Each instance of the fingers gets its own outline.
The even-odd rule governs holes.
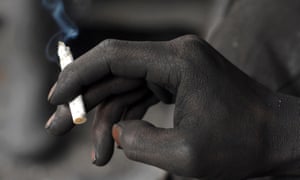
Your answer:
[[[63,135],[68,132],[75,126],[73,123],[72,118],[68,105],[60,105],[58,106],[57,107],[56,112],[50,117],[45,126],[45,130],[46,129],[48,133],[58,136]]]
[[[133,42],[114,40],[106,40],[71,64],[63,70],[58,79],[56,87],[50,98],[51,103],[56,104],[61,104],[69,101],[81,93],[84,87],[96,82],[103,80],[106,76],[111,75],[133,78],[141,78],[154,83],[173,92],[175,92],[179,82],[180,71],[176,68],[179,63],[173,63],[169,60],[179,59],[172,56],[173,52],[167,42]]]
[[[143,82],[142,80],[132,79],[125,78],[121,77],[108,76],[103,79],[88,86],[85,86],[84,89],[82,88],[80,93],[83,94],[87,91],[89,92],[86,98],[91,99],[95,98],[104,97],[108,95],[106,94],[119,94],[128,91],[128,89],[132,89],[134,87],[140,86]],[[53,87],[52,87],[48,96],[48,100],[53,104],[55,105],[64,104],[72,100],[73,98],[63,103],[63,99],[56,99],[59,101],[52,101],[54,95],[56,91],[58,85],[56,82]],[[61,96],[69,96],[68,92],[64,91],[66,92],[62,92]],[[68,85],[68,83],[63,85],[63,86]]]
[[[97,109],[93,125],[92,136],[93,137],[94,151],[93,163],[100,166],[106,164],[111,158],[113,151],[114,146],[114,142],[112,138],[111,132],[113,124],[119,122],[127,106],[129,106],[133,104],[147,96],[151,95],[150,91],[146,89],[139,89],[124,95],[117,96],[100,105]]]
[[[113,135],[114,139],[122,148],[125,154],[129,159],[141,162],[159,167],[173,173],[180,172],[179,168],[187,166],[189,162],[188,156],[185,155],[189,153],[189,148],[185,144],[185,140],[179,135],[175,129],[170,129],[156,128],[151,124],[145,121],[135,120],[130,120],[126,121],[122,121],[117,124],[113,126]],[[179,162],[182,165],[178,166]]]
[[[93,126],[93,134],[94,150],[92,154],[93,156],[93,163],[99,166],[105,165],[111,159],[114,147],[114,142],[111,135],[112,133],[112,127],[114,123],[118,123],[123,115],[124,117],[123,119],[129,119],[131,118],[138,119],[142,118],[144,114],[150,106],[158,102],[157,98],[148,92],[148,95],[142,98],[139,98],[144,94],[141,90],[140,93],[121,95],[120,97],[116,97],[112,100],[103,104],[98,107],[96,113]],[[124,116],[124,111],[126,111],[126,115]]]
[[[89,88],[83,95],[83,97],[87,112],[95,107],[105,99],[111,96],[121,94],[126,92],[131,91],[140,87],[143,86],[143,82],[138,80],[131,80],[123,78],[119,78],[113,77],[115,78],[110,78],[100,83],[94,85]],[[46,124],[45,128],[46,128],[48,132],[54,135],[62,135],[66,133],[71,130],[74,126],[68,105],[59,105],[55,113],[51,117]]]
[[[110,96],[122,94],[133,90],[138,88],[144,86],[144,82],[141,80],[135,80],[123,78],[113,77],[114,78],[110,78],[107,80],[97,83],[89,88],[87,90],[84,94],[84,101],[86,104],[86,108],[88,109],[92,109],[102,101]]]

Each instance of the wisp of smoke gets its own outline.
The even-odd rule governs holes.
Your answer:
[[[57,24],[60,30],[60,32],[56,33],[50,40],[46,48],[46,52],[48,59],[53,60],[51,61],[56,61],[57,57],[55,52],[55,56],[51,56],[50,49],[52,49],[52,46],[56,47],[58,40],[62,41],[67,42],[68,40],[76,38],[79,34],[79,30],[78,28],[72,21],[68,16],[65,11],[64,4],[62,0],[42,0],[42,3],[45,8],[50,12],[53,18]]]

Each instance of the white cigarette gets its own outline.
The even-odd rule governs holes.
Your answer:
[[[82,124],[86,122],[87,121],[85,108],[83,100],[82,95],[79,95],[75,98],[70,102],[69,101],[69,106],[74,124]],[[63,42],[59,41],[58,44],[58,55],[59,57],[61,70],[63,70],[66,66],[74,61],[72,54],[69,47],[64,44]]]

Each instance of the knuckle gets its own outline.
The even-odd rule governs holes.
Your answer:
[[[119,40],[113,39],[105,39],[107,40],[103,40],[99,45],[100,47],[109,48],[113,48],[118,46],[119,42]]]
[[[187,45],[189,46],[194,45],[202,46],[206,44],[206,42],[202,39],[200,38],[196,35],[191,34],[189,35],[185,35],[175,39],[170,42],[174,42],[174,43],[179,45],[179,46],[183,47]]]
[[[202,39],[195,35],[187,35],[183,37],[183,44],[188,47],[197,49],[202,48],[206,46],[206,44],[205,40]]]
[[[176,54],[178,61],[180,61],[179,66],[180,73],[182,78],[186,76],[191,75],[191,72],[196,72],[203,69],[204,65],[206,65],[206,60],[211,58],[209,57],[210,47],[206,41],[202,39],[195,35],[186,35],[176,39],[170,43],[173,50]]]
[[[97,46],[97,49],[98,53],[105,57],[104,59],[111,59],[108,61],[111,61],[115,59],[110,57],[112,57],[119,56],[121,52],[121,46],[122,42],[121,40],[113,39],[107,39],[103,41]],[[114,62],[109,62],[112,63]]]
[[[207,43],[202,39],[195,35],[185,35],[171,41],[169,42],[170,46],[179,58],[180,59],[184,62],[186,61],[190,61],[192,59],[199,57],[199,55],[203,53],[204,49],[206,49],[206,47]]]
[[[196,41],[201,39],[196,35],[192,34],[191,34],[186,35],[182,36],[182,39],[185,40],[193,40]]]

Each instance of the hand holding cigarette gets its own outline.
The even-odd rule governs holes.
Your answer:
[[[298,142],[300,122],[299,117],[299,99],[272,92],[256,82],[233,65],[216,50],[207,43],[195,36],[188,35],[166,42],[137,42],[114,40],[106,40],[82,56],[62,72],[49,102],[56,105],[65,104],[79,95],[84,87],[86,91],[84,95],[88,110],[98,106],[92,132],[94,145],[93,162],[97,165],[104,165],[109,161],[112,155],[114,146],[112,136],[117,144],[121,147],[128,158],[155,166],[181,176],[212,179],[244,179],[258,175],[271,175],[272,171],[280,174],[281,167],[292,167],[297,159],[300,147]],[[175,106],[173,128],[159,128],[141,119],[147,108],[158,100],[163,100],[167,96],[171,96]],[[65,123],[67,112],[57,110],[50,123],[49,132]],[[148,89],[131,88],[133,82],[114,84],[116,78],[138,79],[149,84]],[[277,105],[278,99],[282,99],[280,103],[281,109]]]

